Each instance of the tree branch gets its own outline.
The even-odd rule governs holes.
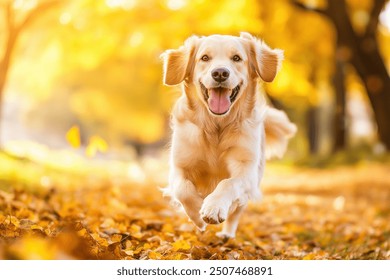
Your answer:
[[[10,3],[6,3],[4,7],[5,11],[5,18],[7,29],[8,31],[13,29],[14,27],[14,15],[12,9],[12,4]]]
[[[53,1],[49,1],[42,3],[38,4],[36,7],[29,12],[18,26],[17,28],[18,30],[19,31],[23,29],[29,25],[33,20],[43,12],[51,8],[56,5],[60,4],[63,1],[59,0],[51,0]]]
[[[36,18],[40,16],[42,12],[62,2],[61,0],[50,0],[39,4],[28,13],[23,20],[19,24],[15,20],[15,11],[12,6],[13,1],[9,1],[5,4],[1,5],[5,10],[5,18],[7,31],[8,33],[5,42],[5,49],[4,53],[0,59],[0,98],[4,87],[12,58],[12,55],[20,33],[27,26]],[[1,99],[0,101],[0,107],[1,105]]]
[[[379,16],[386,2],[386,0],[374,0],[373,2],[373,6],[370,15],[370,19],[368,24],[367,25],[366,30],[364,36],[365,37],[373,36],[375,33],[376,32],[379,20]]]
[[[2,79],[2,78],[5,67],[6,69],[8,51],[9,45],[12,40],[14,36],[15,31],[14,20],[14,16],[11,2],[7,2],[6,4],[2,5],[4,9],[5,19],[6,33],[4,45],[4,52],[0,58],[0,68],[1,66],[0,73],[0,84]]]

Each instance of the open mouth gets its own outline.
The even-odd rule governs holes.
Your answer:
[[[227,113],[232,105],[236,99],[240,90],[240,84],[232,89],[227,88],[223,87],[219,87],[207,89],[205,85],[200,82],[201,89],[204,99],[208,103],[209,109],[213,114],[218,115],[223,115]]]

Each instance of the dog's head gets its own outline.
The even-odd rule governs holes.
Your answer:
[[[259,76],[264,82],[270,82],[275,78],[283,58],[283,52],[280,50],[272,50],[263,42],[253,37],[247,33],[241,33],[241,37],[222,35],[214,35],[206,37],[199,37],[193,36],[186,40],[183,46],[175,50],[167,50],[162,56],[164,60],[164,83],[167,85],[177,85],[183,81],[194,86],[196,90],[197,97],[208,109],[212,115],[226,115],[235,104],[245,93],[249,83],[256,81]]]

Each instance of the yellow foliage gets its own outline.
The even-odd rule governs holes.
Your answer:
[[[162,258],[162,254],[157,252],[151,251],[150,251],[148,255],[149,258],[152,259],[160,259]]]
[[[79,148],[80,146],[80,131],[78,126],[74,126],[70,128],[66,134],[66,138],[69,144],[74,148]]]
[[[141,238],[143,235],[141,231],[141,227],[137,225],[133,224],[132,226],[131,224],[130,230],[130,234],[136,238]]]
[[[192,247],[191,246],[188,242],[188,241],[180,239],[176,241],[172,244],[172,246],[174,251],[184,250],[188,250]]]
[[[86,149],[86,155],[90,157],[91,157],[95,156],[97,152],[101,152],[103,153],[107,151],[108,149],[108,145],[105,140],[98,136],[92,136],[89,141],[89,143]]]
[[[286,60],[274,83],[268,86],[269,93],[291,108],[301,106],[302,100],[309,104],[318,104],[323,99],[317,96],[318,83],[331,85],[334,61],[335,35],[334,29],[328,20],[317,13],[298,9],[288,1],[245,0],[207,1],[168,0],[160,1],[110,1],[81,0],[67,1],[39,17],[38,21],[23,31],[18,43],[21,47],[16,50],[8,84],[12,94],[27,92],[33,107],[43,106],[38,111],[43,111],[53,103],[42,105],[43,101],[57,101],[56,96],[63,94],[64,106],[68,104],[67,110],[49,114],[59,114],[65,128],[75,123],[74,118],[88,131],[93,131],[107,140],[119,143],[137,142],[142,144],[156,142],[167,136],[167,124],[172,102],[177,97],[161,85],[161,62],[158,57],[166,49],[179,47],[187,37],[193,34],[204,35],[219,33],[236,35],[241,31],[248,31],[265,40],[271,47],[285,50]],[[373,0],[346,0],[355,29],[365,30]],[[386,64],[390,66],[389,49],[389,33],[378,28],[379,45]],[[310,8],[326,8],[327,0],[299,0]],[[92,156],[105,149],[103,142],[99,141],[87,147],[87,155]],[[23,2],[39,3],[41,1],[18,1],[20,8],[15,9],[15,18],[20,19],[27,10],[21,7]],[[69,135],[71,147],[78,148],[80,144],[76,137]],[[51,116],[44,115],[34,123],[45,124]],[[6,24],[0,22],[0,31],[6,31]],[[0,42],[4,37],[5,32],[0,32]],[[3,53],[4,44],[0,44],[0,53]]]
[[[306,99],[308,103],[316,103],[313,98],[316,98],[316,92],[312,84],[308,80],[310,74],[310,70],[308,66],[304,66],[294,63],[289,60],[284,61],[282,70],[277,76],[274,82],[267,85],[267,89],[269,90],[271,94],[280,99],[295,98],[298,96]]]
[[[316,254],[310,253],[308,254],[304,257],[303,256],[303,260],[313,260],[316,256]]]

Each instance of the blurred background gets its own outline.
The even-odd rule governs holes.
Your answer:
[[[177,89],[162,87],[162,69],[159,55],[166,49],[179,47],[187,37],[193,34],[207,35],[216,33],[238,35],[240,31],[247,31],[263,39],[272,47],[285,50],[285,59],[282,70],[273,83],[265,85],[265,90],[274,106],[285,110],[299,128],[299,134],[291,143],[288,158],[296,161],[333,156],[340,151],[364,151],[364,156],[383,154],[390,146],[390,81],[388,70],[390,66],[390,4],[383,0],[311,0],[303,1],[281,0],[276,1],[254,0],[239,1],[135,0],[0,0],[0,79],[1,115],[0,138],[3,149],[14,154],[38,157],[47,150],[69,150],[83,156],[122,159],[137,158],[164,150],[170,134],[169,121],[170,110],[179,93]]]

